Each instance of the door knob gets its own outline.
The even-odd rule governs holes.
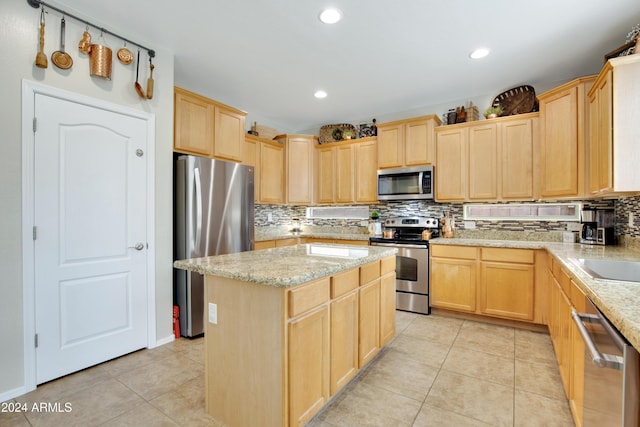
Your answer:
[[[132,246],[128,247],[131,248],[135,249],[139,251],[143,249],[144,249],[144,244],[141,242],[139,242],[134,245],[136,246]]]

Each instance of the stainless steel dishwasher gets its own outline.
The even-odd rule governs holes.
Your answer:
[[[616,329],[595,306],[590,300],[586,299],[586,313],[571,312],[585,345],[583,427],[621,426],[626,427],[636,427],[640,425],[639,383],[640,368],[639,355],[635,348],[628,343]]]

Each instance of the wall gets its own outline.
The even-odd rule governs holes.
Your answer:
[[[92,22],[103,26],[156,50],[154,78],[155,82],[154,98],[150,101],[140,99],[134,89],[135,67],[122,65],[114,59],[112,81],[89,77],[89,58],[79,53],[76,47],[85,28],[72,19],[66,19],[66,51],[71,54],[74,62],[72,69],[63,71],[53,66],[49,57],[49,68],[41,69],[34,66],[38,43],[39,10],[32,8],[23,0],[1,0],[0,5],[0,50],[4,58],[0,70],[0,92],[2,96],[0,107],[0,128],[3,134],[0,149],[0,294],[0,400],[20,394],[24,383],[24,370],[33,368],[23,366],[22,256],[21,231],[22,226],[21,157],[21,81],[25,79],[156,114],[155,171],[156,272],[157,339],[162,340],[170,339],[172,332],[172,151],[173,129],[173,54],[147,40],[138,40],[117,27],[117,23],[104,23],[92,16],[89,2],[83,17]],[[47,15],[45,51],[48,55],[58,49],[60,17],[55,11]],[[107,43],[112,47],[120,45],[119,40],[107,38]],[[141,70],[141,75],[146,80],[147,74]]]
[[[491,232],[497,231],[511,233],[510,238],[517,238],[518,234],[526,233],[525,238],[539,240],[561,240],[563,232],[567,231],[568,222],[554,221],[475,221],[476,231],[464,230],[462,204],[454,204],[438,203],[430,201],[412,201],[410,202],[391,202],[369,205],[370,211],[377,210],[382,219],[394,216],[420,216],[442,218],[445,211],[449,211],[454,219],[456,227],[459,233],[469,235],[473,233],[474,237],[491,236]],[[255,225],[259,227],[277,227],[290,226],[292,219],[297,218],[301,220],[301,225],[306,226],[348,227],[355,228],[362,227],[359,220],[334,220],[330,219],[316,220],[306,220],[306,206],[296,206],[257,204],[255,208]],[[640,196],[611,200],[590,200],[582,201],[585,208],[591,208],[614,207],[616,215],[616,235],[623,237],[624,243],[640,238]],[[629,226],[628,222],[629,212],[634,212],[634,226]],[[272,221],[268,221],[268,214],[272,214]]]

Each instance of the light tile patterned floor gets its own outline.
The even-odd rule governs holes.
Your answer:
[[[429,317],[397,311],[397,333],[394,339],[367,368],[309,423],[309,427],[358,426],[453,426],[457,427],[470,426],[574,426],[563,391],[549,336],[543,334],[433,315]],[[0,413],[0,426],[213,426],[213,420],[204,412],[203,339],[182,340],[151,350],[143,350],[43,385],[33,392],[13,400],[31,407],[35,403],[70,403],[73,411],[66,413],[37,412],[17,413]]]

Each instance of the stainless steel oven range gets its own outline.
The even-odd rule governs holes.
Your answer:
[[[439,232],[439,222],[437,218],[421,217],[395,217],[384,220],[384,229],[389,238],[377,237],[370,237],[370,245],[396,247],[398,251],[396,258],[396,309],[425,314],[430,314],[429,297],[429,238],[437,237]]]

